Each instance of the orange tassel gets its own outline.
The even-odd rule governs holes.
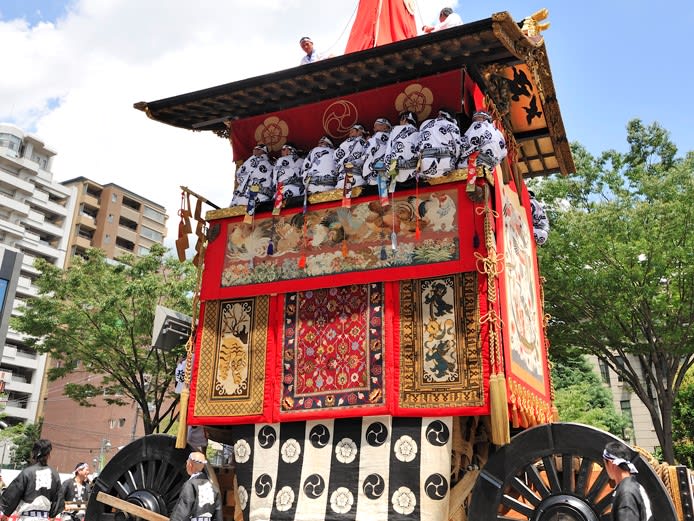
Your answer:
[[[346,258],[348,253],[347,244],[345,240],[343,240],[342,243],[342,254],[343,258]]]
[[[304,269],[306,265],[306,255],[304,254],[302,254],[298,262],[298,266],[300,269]]]

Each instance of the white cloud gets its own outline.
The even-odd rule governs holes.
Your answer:
[[[3,80],[0,86],[0,121],[10,121],[34,133],[58,154],[52,170],[59,181],[83,175],[101,183],[112,182],[165,206],[170,216],[167,244],[171,244],[176,234],[176,214],[180,201],[180,185],[185,185],[223,207],[231,200],[233,167],[230,144],[209,132],[195,133],[156,123],[131,106],[138,101],[152,101],[295,66],[303,55],[297,39],[310,34],[319,49],[341,54],[349,32],[348,24],[356,8],[357,0],[254,0],[203,0],[196,2],[173,0],[79,0],[71,4],[66,15],[52,23],[42,23],[32,26],[21,20],[0,21],[0,39],[11,52],[3,55]],[[451,2],[432,0],[420,2],[417,24],[434,19],[441,8]]]

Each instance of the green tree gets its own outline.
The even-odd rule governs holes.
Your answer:
[[[673,415],[673,427],[674,449],[676,460],[690,468],[694,468],[694,376],[690,373],[680,389],[674,404]]]
[[[562,349],[575,348],[597,355],[622,377],[648,409],[666,461],[673,462],[672,408],[686,371],[694,361],[694,236],[691,232],[694,218],[694,152],[680,159],[667,131],[656,123],[645,127],[638,119],[627,125],[628,152],[610,150],[595,158],[579,145],[573,147],[578,175],[565,178],[551,178],[533,187],[546,204],[552,228],[550,239],[540,251],[541,270],[546,279],[545,290],[546,308],[553,318],[548,333],[558,357]]]
[[[573,351],[569,356],[565,355],[562,359],[553,363],[552,372],[552,379],[555,390],[555,404],[559,412],[561,421],[583,423],[610,432],[615,435],[624,437],[629,424],[628,419],[616,412],[610,391],[605,388],[584,355]]]
[[[0,437],[6,442],[11,442],[12,446],[10,450],[10,463],[13,468],[22,468],[30,462],[32,445],[40,438],[42,427],[42,420],[36,423],[21,423],[2,429]]]
[[[38,259],[36,265],[40,272],[36,282],[40,295],[29,300],[21,316],[15,319],[13,328],[29,335],[28,342],[30,346],[60,362],[48,372],[49,379],[54,380],[72,372],[80,365],[88,372],[102,376],[101,386],[90,383],[65,385],[64,393],[82,406],[93,406],[94,397],[104,397],[108,403],[126,404],[126,397],[136,402],[140,410],[146,434],[166,430],[175,419],[177,396],[171,391],[175,368],[184,348],[164,351],[150,347],[155,308],[157,304],[190,314],[190,296],[195,282],[194,269],[190,263],[180,263],[171,257],[165,257],[166,249],[156,244],[145,257],[123,256],[116,262],[107,260],[100,250],[90,249],[84,258],[75,258],[72,266],[64,271]]]

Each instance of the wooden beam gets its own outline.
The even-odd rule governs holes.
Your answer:
[[[96,500],[100,502],[117,509],[148,521],[169,521],[169,518],[160,514],[154,512],[103,492],[98,492]]]
[[[454,486],[449,495],[449,519],[454,519],[458,511],[463,508],[464,502],[469,495],[476,482],[476,480],[480,472],[479,470],[469,470],[458,483]]]

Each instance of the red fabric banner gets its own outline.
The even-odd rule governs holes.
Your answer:
[[[462,100],[462,72],[458,70],[361,92],[348,96],[310,104],[278,112],[231,122],[230,134],[235,160],[245,160],[251,155],[253,147],[260,142],[266,144],[271,152],[278,152],[283,145],[289,142],[306,151],[314,147],[321,136],[326,135],[338,142],[346,138],[352,125],[360,123],[370,130],[375,119],[385,116],[397,125],[397,116],[403,109],[415,112],[420,121],[433,116],[440,107],[460,107]]]
[[[507,185],[500,181],[496,183],[496,195],[500,209],[497,221],[497,247],[499,255],[504,259],[504,267],[499,276],[500,303],[503,325],[503,339],[505,370],[509,391],[509,396],[514,424],[525,427],[551,420],[550,378],[543,324],[543,314],[537,261],[530,214],[530,207],[527,191],[524,186],[521,200],[512,183]]]
[[[344,54],[371,48],[375,46],[387,44],[416,36],[417,32],[415,24],[414,14],[408,11],[405,0],[360,0],[356,18],[351,30]]]

